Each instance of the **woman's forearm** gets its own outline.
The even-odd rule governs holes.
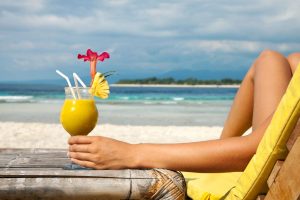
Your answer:
[[[226,171],[236,171],[243,170],[252,156],[255,152],[255,148],[245,148],[245,144],[249,142],[249,136],[243,136],[245,137],[232,138],[191,143],[175,144],[140,144],[136,146],[136,168],[165,168],[183,171],[215,172]]]
[[[205,172],[240,171],[244,169],[256,151],[258,145],[267,127],[271,120],[272,116],[270,116],[261,126],[250,134],[246,136],[226,138],[225,139],[213,140],[200,142],[176,144],[138,144],[133,147],[136,155],[135,158],[135,167],[140,168],[165,168],[183,171]]]

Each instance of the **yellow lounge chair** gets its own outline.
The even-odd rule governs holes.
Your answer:
[[[244,171],[240,173],[210,173],[212,174],[183,173],[187,181],[187,193],[190,198],[200,200],[218,200],[222,199],[229,200],[254,200],[260,194],[264,194],[268,191],[267,180],[277,160],[284,160],[288,152],[286,145],[287,141],[292,133],[300,115],[300,64],[299,64],[296,71],[293,76],[291,81],[275,112],[271,122],[266,131],[259,145],[255,155],[252,158]]]

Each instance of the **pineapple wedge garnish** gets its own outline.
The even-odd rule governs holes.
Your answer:
[[[97,72],[94,78],[91,88],[91,92],[93,95],[101,98],[104,99],[108,98],[110,92],[108,83],[103,74]]]

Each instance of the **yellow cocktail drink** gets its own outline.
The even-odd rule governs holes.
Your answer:
[[[89,88],[83,88],[77,89],[78,99],[71,98],[67,95],[68,91],[67,92],[68,88],[66,88],[66,98],[62,107],[60,117],[60,121],[64,128],[69,134],[73,136],[78,135],[87,135],[93,130],[97,123],[98,116],[98,112],[93,97],[89,92]]]
[[[92,131],[96,125],[98,117],[98,112],[94,100],[80,99],[81,100],[66,99],[63,106],[61,113],[60,119],[61,123],[66,131],[72,136],[77,135],[86,135]]]

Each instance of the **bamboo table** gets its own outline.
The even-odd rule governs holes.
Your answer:
[[[56,149],[0,149],[0,199],[88,199],[103,199],[107,200],[112,199],[185,199],[185,184],[184,179],[180,173],[168,170],[162,169],[132,170],[130,169],[120,170],[64,170],[65,164],[70,164],[70,160],[68,159],[66,150]]]

